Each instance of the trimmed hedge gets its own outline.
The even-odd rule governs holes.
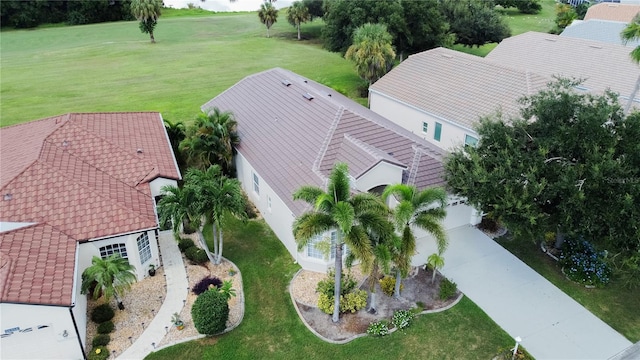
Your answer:
[[[209,290],[199,295],[192,306],[191,313],[194,325],[200,334],[213,335],[222,332],[226,327],[226,323],[229,316],[229,308],[225,295],[216,290]]]
[[[108,349],[104,346],[100,346],[98,347],[94,347],[87,355],[87,359],[90,360],[105,360],[109,358],[110,354]]]
[[[100,334],[108,334],[112,332],[113,331],[115,327],[112,321],[107,321],[98,325],[97,332]]]
[[[189,238],[181,238],[178,243],[178,246],[181,252],[185,252],[188,248],[193,247],[195,246],[194,241]]]
[[[188,248],[185,252],[185,256],[191,261],[196,264],[203,264],[207,262],[209,260],[205,251],[195,246]]]
[[[99,334],[94,337],[94,338],[92,342],[93,347],[95,348],[101,346],[107,346],[110,341],[111,340],[109,335],[107,334]]]
[[[111,320],[115,315],[113,308],[108,304],[103,304],[98,306],[92,311],[91,316],[91,320],[99,324]]]

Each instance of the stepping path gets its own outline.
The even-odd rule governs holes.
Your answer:
[[[445,265],[441,272],[458,284],[458,288],[472,300],[512,337],[521,337],[523,347],[537,359],[608,359],[630,347],[632,343],[532,269],[479,230],[469,225],[449,230],[449,247],[445,254]],[[422,238],[418,240],[419,258],[426,257],[435,250],[425,243],[434,241]]]
[[[166,276],[167,291],[165,300],[151,322],[140,336],[128,349],[118,356],[118,359],[142,359],[152,352],[166,334],[165,326],[172,326],[170,319],[175,312],[180,313],[184,305],[183,300],[187,298],[189,285],[186,276],[185,266],[180,252],[172,233],[168,231],[160,233],[159,238],[159,244],[163,262],[164,272]]]

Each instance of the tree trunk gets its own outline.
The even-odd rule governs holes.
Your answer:
[[[624,109],[624,114],[628,114],[632,104],[636,95],[640,89],[640,75],[636,81],[634,89],[630,95],[629,94],[629,99]]]
[[[212,232],[214,247],[214,254],[217,254],[218,252],[218,239],[217,234],[218,234],[217,230],[217,226],[215,221],[213,221],[212,228]]]
[[[213,262],[214,260],[214,258],[211,253],[205,240],[202,232],[200,228],[198,231],[198,235],[200,243],[208,257],[209,261]]]
[[[554,246],[557,249],[561,249],[565,239],[565,234],[558,230],[556,233],[556,240]]]
[[[223,233],[222,228],[220,225],[218,228],[219,233],[218,240],[219,238],[219,242],[218,253],[216,259],[216,265],[219,265],[221,262],[222,253],[223,249]]]
[[[378,264],[375,260],[369,279],[369,306],[367,310],[374,315],[376,312],[376,291],[375,287],[377,280],[378,268]]]
[[[117,294],[117,292],[114,292],[114,296],[117,303],[117,306],[119,310],[124,310],[125,308],[124,304],[123,303],[120,299]]]
[[[343,248],[342,240],[340,235],[337,235],[340,237],[336,245],[335,264],[335,274],[334,279],[335,283],[334,292],[334,310],[332,320],[335,323],[339,322],[340,304],[341,285],[342,259],[342,246]]]
[[[434,265],[433,270],[432,278],[431,282],[433,283],[435,280],[436,273],[436,269]]]
[[[301,40],[300,24],[298,24],[297,27],[297,39],[300,40]]]
[[[401,276],[401,272],[400,269],[397,269],[396,272],[396,280],[394,292],[394,297],[397,299],[401,298],[400,297]]]
[[[150,35],[151,43],[155,43],[156,42],[152,31],[151,33],[150,31]]]
[[[270,31],[268,26],[267,29],[267,37],[270,38]]]

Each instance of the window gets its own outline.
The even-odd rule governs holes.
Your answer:
[[[269,196],[267,196],[267,202],[268,210],[271,211],[272,204],[271,201],[271,197]]]
[[[441,137],[442,126],[441,123],[436,122],[435,125],[434,139],[438,141],[440,141]]]
[[[310,257],[320,259],[325,259],[325,255],[323,250],[323,246],[315,246],[322,242],[329,239],[324,237],[327,235],[325,234],[315,236],[311,240],[307,246],[307,256]],[[330,236],[330,259],[335,260],[336,242],[337,235],[336,231],[331,231]]]
[[[422,124],[422,131],[423,133],[427,133],[428,131],[428,123],[424,122]]]
[[[260,191],[259,186],[259,179],[257,175],[258,174],[253,173],[253,184],[254,192],[259,195]]]
[[[476,147],[478,140],[478,139],[474,137],[469,135],[465,135],[465,146],[469,146]]]
[[[148,233],[146,232],[142,234],[137,238],[137,245],[139,253],[141,265],[147,262],[151,257],[150,245],[148,235]]]
[[[119,243],[117,244],[113,244],[104,246],[99,249],[100,251],[100,255],[102,259],[105,259],[113,254],[118,254],[123,258],[128,258],[126,247],[127,246],[123,243]]]

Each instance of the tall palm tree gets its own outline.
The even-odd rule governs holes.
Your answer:
[[[630,41],[640,40],[640,13],[634,17],[632,22],[622,31],[621,36],[626,46],[626,44]],[[640,75],[636,81],[635,87],[629,98],[624,110],[626,112],[628,112],[634,99],[640,88]],[[631,51],[630,55],[633,61],[640,64],[640,44]]]
[[[197,189],[186,183],[181,187],[167,185],[162,187],[161,191],[163,195],[157,205],[159,220],[161,224],[171,221],[173,231],[176,235],[180,231],[180,227],[186,220],[192,226],[199,230],[200,227],[202,214],[200,214],[197,205]]]
[[[155,39],[153,34],[157,21],[161,14],[162,0],[132,0],[130,5],[132,13],[139,22],[139,27],[142,32],[150,35],[151,42],[155,44]]]
[[[179,147],[180,142],[184,140],[186,135],[186,129],[184,123],[179,121],[175,122],[169,121],[171,120],[164,119],[165,128],[177,162],[179,167],[183,168],[184,164],[184,160],[181,154]]]
[[[295,1],[289,8],[287,14],[287,19],[290,24],[296,27],[297,31],[297,39],[301,41],[301,33],[300,29],[301,23],[305,23],[311,19],[311,14],[310,16],[309,10],[305,4],[300,1]]]
[[[370,230],[367,231],[372,247],[373,256],[372,261],[363,263],[363,271],[369,273],[368,278],[369,305],[367,310],[372,313],[376,313],[376,288],[380,272],[386,273],[390,273],[390,268],[392,249],[397,241],[399,241],[398,237],[394,232],[394,225],[390,222],[386,220],[381,225],[385,227],[383,232],[377,233]]]
[[[385,202],[391,194],[399,202],[393,210],[393,217],[397,231],[401,234],[401,241],[393,255],[396,268],[396,282],[394,292],[394,297],[400,297],[400,287],[402,278],[407,276],[411,266],[411,258],[415,253],[416,243],[412,227],[416,226],[432,234],[436,240],[439,254],[444,253],[448,244],[447,237],[441,222],[446,216],[446,192],[440,188],[430,188],[420,191],[413,185],[397,184],[388,186],[384,191],[382,197]]]
[[[106,301],[109,301],[111,297],[115,297],[119,309],[124,309],[121,297],[125,291],[130,289],[131,285],[137,280],[135,273],[135,267],[129,263],[127,259],[122,258],[119,254],[114,254],[105,259],[95,256],[92,259],[92,265],[83,271],[82,278],[81,293],[86,294],[91,291],[94,300],[104,295]]]
[[[273,6],[271,2],[264,2],[261,6],[258,15],[261,22],[266,26],[267,30],[267,37],[270,37],[270,28],[273,24],[277,22],[278,10]]]
[[[370,85],[381,77],[390,70],[393,61],[395,57],[395,53],[392,47],[392,38],[384,24],[376,24],[366,23],[355,30],[353,37],[353,44],[348,49],[345,55],[345,59],[354,61],[356,65],[356,69],[360,77],[368,82]]]
[[[294,200],[302,200],[312,205],[313,209],[302,214],[293,223],[293,233],[300,251],[307,246],[313,237],[332,230],[336,230],[335,264],[334,312],[332,318],[333,322],[339,322],[340,296],[340,288],[343,258],[343,248],[346,243],[355,257],[365,263],[371,261],[373,252],[370,240],[367,235],[367,228],[379,234],[384,230],[381,225],[385,222],[386,208],[379,198],[371,194],[365,193],[351,194],[350,183],[347,164],[340,163],[335,165],[329,177],[326,191],[314,186],[304,186],[297,190],[293,195]]]
[[[237,179],[227,178],[222,172],[220,166],[212,165],[205,171],[193,168],[189,169],[185,177],[185,184],[189,184],[197,189],[196,206],[201,212],[208,222],[212,224],[213,229],[214,253],[212,262],[216,264],[220,264],[222,258],[223,244],[223,227],[225,214],[230,213],[241,218],[246,218],[246,206],[240,183]],[[202,239],[204,247],[208,252],[208,247]]]

